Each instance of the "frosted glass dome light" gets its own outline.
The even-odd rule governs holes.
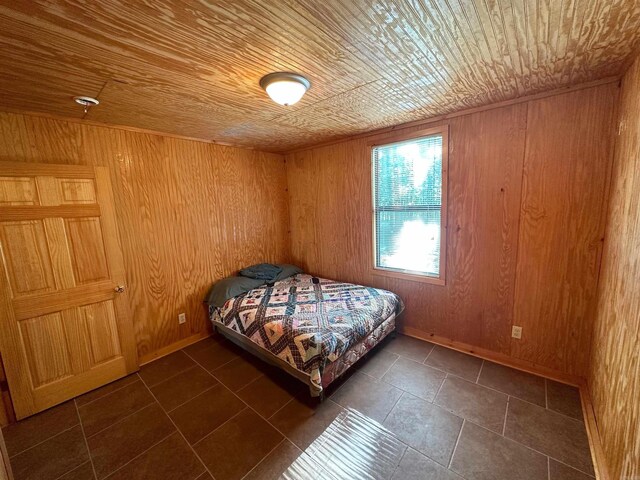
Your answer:
[[[264,76],[260,81],[260,85],[267,93],[272,100],[281,105],[286,106],[292,105],[298,102],[310,87],[310,82],[304,77],[297,74],[286,72],[276,72]]]

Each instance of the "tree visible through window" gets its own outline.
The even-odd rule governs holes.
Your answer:
[[[441,246],[443,242],[443,201],[445,197],[443,178],[443,132],[373,147],[372,152],[373,171],[374,241],[375,268],[390,271],[443,279],[441,256]]]

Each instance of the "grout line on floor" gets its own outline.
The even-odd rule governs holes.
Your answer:
[[[268,424],[284,437],[291,441],[289,438],[266,418],[258,412],[234,392],[216,377],[213,373],[208,371],[208,373],[241,402],[243,404],[250,409],[255,413],[261,418],[265,420]],[[290,401],[285,404],[282,408],[295,399],[293,397]],[[268,418],[272,418],[276,412]],[[192,358],[195,362],[199,364],[196,360]],[[324,400],[329,402],[329,399]],[[186,356],[189,354],[185,352]],[[261,462],[264,458],[260,460]]]
[[[43,440],[21,451],[10,456],[9,459],[10,460],[36,447],[41,445],[46,442],[62,434],[71,430],[79,425],[79,423],[76,423],[70,427],[55,434],[50,436]]]
[[[407,446],[404,450],[404,451],[392,473],[390,477],[391,479],[394,478],[395,475],[402,461],[411,447]]]
[[[441,390],[445,382],[448,377],[448,374],[446,374],[441,383],[435,395],[431,401],[430,403],[435,404],[436,406],[435,401]]]
[[[59,480],[68,475],[74,472],[79,469],[83,466],[88,463],[90,463],[90,460],[86,460],[88,461],[83,462],[79,465],[71,470],[68,471],[62,474],[54,479],[52,480]],[[95,476],[95,470],[94,473],[94,480],[98,477]]]
[[[198,365],[199,364],[194,364],[185,369],[166,378],[161,381],[150,386],[148,384],[148,389],[154,388],[174,379],[178,376],[198,367],[203,368]],[[142,380],[142,377],[139,378]]]
[[[248,407],[246,406],[230,417],[212,430],[193,444],[194,447],[203,441],[212,434],[214,433],[232,420],[237,417],[248,409]],[[178,428],[177,425],[176,428]]]
[[[158,441],[154,443],[146,449],[116,469],[108,473],[108,475],[102,480],[107,480],[111,477],[116,473],[152,449],[177,432],[173,431]],[[98,478],[97,476],[96,474],[96,478]]]
[[[399,402],[406,392],[400,389],[401,394],[396,401],[392,407],[387,414],[386,414],[384,419],[380,423],[383,425],[386,420],[390,414],[395,408]]]
[[[501,435],[504,437],[505,435],[507,418],[510,399],[512,397],[508,396],[507,399],[507,401],[505,409],[505,416],[504,418],[502,431]]]
[[[154,404],[153,398],[151,402],[132,412],[112,423],[98,431],[88,436],[85,435],[87,439],[91,438],[118,424],[132,416]]]
[[[266,456],[252,467],[246,474],[242,476],[240,480],[242,480],[248,476],[249,475],[261,464],[262,464],[265,459],[285,442],[289,441],[285,436],[272,450],[268,452]]]
[[[142,382],[149,392],[153,397],[160,408],[165,414],[176,430],[190,448],[192,452],[199,461],[204,468],[206,473],[210,474],[212,478],[215,478],[209,470],[207,466],[181,431],[175,423],[171,417],[162,406],[148,386],[141,377]],[[190,358],[186,352],[182,352]]]
[[[381,380],[391,369],[398,361],[400,359],[400,355],[397,355],[397,357],[391,364],[384,372],[381,376],[380,379]]]
[[[271,415],[267,418],[269,419],[273,418],[273,417],[288,405],[296,399],[292,397],[289,401],[286,402]]]
[[[550,467],[550,458],[551,457],[547,456],[547,480],[551,480]]]
[[[481,364],[475,383],[476,384],[478,384],[480,377],[485,361],[483,358]]]
[[[430,343],[431,345],[432,347],[424,360],[421,362],[420,363],[427,365],[427,361],[435,349],[435,344],[433,344],[425,340],[425,342]]]
[[[73,401],[80,426],[82,435],[89,459],[94,476],[97,480],[97,475],[90,448],[89,450],[88,440],[84,430],[82,419],[80,415],[78,406],[76,401],[74,397]]]
[[[545,389],[545,408],[548,409],[549,409],[548,395],[548,381],[545,377],[544,381]]]
[[[552,460],[563,465],[567,467],[575,470],[586,475],[587,476],[591,478],[596,478],[591,474],[584,471],[574,466],[567,464],[567,463],[557,459],[557,458],[547,455],[549,459],[549,461]],[[594,465],[594,469],[595,471],[595,467]]]
[[[261,375],[250,381],[250,382],[238,389],[238,393],[239,392],[243,390],[256,382],[262,378],[266,376],[263,372]]]
[[[168,410],[163,407],[162,408],[167,412],[165,413],[169,414],[193,400],[204,394],[208,392],[214,388],[219,385],[219,382],[204,390],[188,400],[185,401],[175,407],[174,407],[169,410]],[[158,403],[160,404],[159,400]]]
[[[450,469],[452,464],[453,458],[461,437],[462,433],[466,421],[467,420],[463,418],[463,422],[462,424],[452,451],[452,453],[446,468]]]
[[[136,371],[136,373],[129,375],[131,376],[135,376],[139,378],[130,383],[126,384],[100,396],[96,398],[81,405],[76,405],[77,409],[82,408],[115,393],[136,383],[136,381],[141,380]],[[79,397],[74,397],[74,401],[83,395],[77,396]],[[106,384],[105,386],[110,384]],[[127,377],[122,377],[125,378]]]

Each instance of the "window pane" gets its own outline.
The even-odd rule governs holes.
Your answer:
[[[377,147],[374,150],[374,171],[376,187],[376,207],[396,206],[395,207],[440,205],[442,194],[442,136],[433,136],[422,139]]]
[[[374,202],[376,230],[376,266],[387,269],[409,272],[438,277],[440,261],[441,212],[442,196],[442,135],[433,136],[376,147],[373,150]]]
[[[377,266],[384,268],[418,272],[434,276],[439,276],[439,258],[441,226],[440,222],[441,210],[400,212],[392,211],[380,211],[376,213],[377,259]]]

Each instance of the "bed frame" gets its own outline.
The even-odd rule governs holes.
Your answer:
[[[311,376],[295,368],[287,362],[252,341],[247,337],[211,319],[215,331],[222,335],[241,348],[268,363],[280,368],[295,378],[308,385],[311,397],[319,397],[321,402],[324,398],[324,390],[332,383],[341,376],[358,361],[390,334],[395,336],[396,320],[396,313],[394,312],[364,338],[354,345],[335,361],[329,364],[321,373],[321,387],[311,381]],[[209,317],[209,310],[205,303],[205,309]]]

